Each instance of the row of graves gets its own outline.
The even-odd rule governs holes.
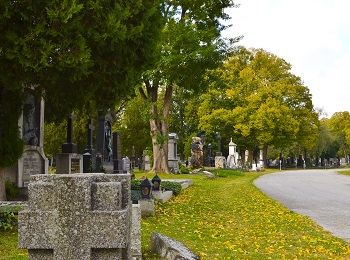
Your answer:
[[[111,113],[105,114],[99,113],[98,118],[97,127],[92,119],[88,119],[86,126],[87,130],[87,144],[82,155],[77,152],[77,145],[73,141],[73,125],[74,115],[67,119],[66,142],[62,144],[61,150],[62,152],[49,159],[45,156],[44,149],[44,101],[36,97],[33,92],[29,92],[23,107],[23,112],[19,120],[18,125],[22,134],[22,138],[25,144],[24,151],[16,165],[5,169],[5,179],[17,185],[20,189],[23,197],[27,197],[27,188],[29,184],[31,175],[44,174],[48,174],[50,166],[56,166],[56,174],[65,174],[84,173],[101,172],[118,174],[119,173],[130,173],[132,168],[137,167],[149,171],[151,167],[151,157],[145,153],[142,158],[137,157],[135,147],[132,147],[130,159],[126,156],[122,159],[120,133],[111,131],[114,119]],[[179,157],[177,154],[177,144],[178,136],[174,133],[170,133],[168,143],[168,160],[170,169],[174,173],[179,173]],[[96,147],[93,142],[94,131],[97,131]]]
[[[77,146],[73,141],[73,124],[74,116],[67,119],[67,133],[66,142],[61,145],[62,152],[58,154],[51,161],[46,157],[43,149],[44,139],[44,100],[36,98],[33,92],[29,92],[28,96],[23,107],[23,112],[18,123],[19,129],[22,134],[22,138],[25,144],[22,156],[14,166],[5,169],[5,179],[17,185],[21,190],[23,196],[26,196],[26,191],[29,184],[31,175],[44,174],[48,174],[50,165],[56,166],[56,174],[63,174],[86,173],[107,171],[111,173],[123,173],[130,172],[130,161],[127,157],[123,158],[121,156],[120,137],[118,132],[112,132],[113,117],[112,114],[103,115],[99,112],[97,130],[97,140],[96,149],[93,148],[93,132],[95,129],[92,118],[87,121],[87,144],[83,154],[78,154],[77,150]]]
[[[140,203],[135,205],[131,204],[131,181],[130,174],[123,174],[130,172],[130,158],[121,158],[119,133],[112,133],[112,116],[99,114],[96,151],[93,147],[92,138],[95,127],[92,120],[87,122],[88,136],[87,146],[83,154],[77,154],[77,146],[73,141],[73,118],[67,119],[67,140],[62,146],[62,153],[56,155],[56,174],[48,174],[49,162],[43,151],[44,111],[44,104],[42,100],[36,100],[34,95],[30,95],[27,100],[19,124],[25,144],[25,149],[22,156],[14,167],[5,169],[6,177],[28,192],[29,200],[24,209],[18,212],[18,248],[28,248],[28,259],[142,259],[141,244],[141,214],[150,210],[154,214],[153,196],[164,200],[168,196],[159,188],[161,180],[156,178],[151,182],[146,179],[140,187],[142,195]],[[169,165],[174,171],[178,171],[177,154],[177,134],[170,134],[169,139]],[[158,246],[168,244],[169,248],[179,247],[179,243],[159,234],[152,234],[154,249],[168,252]],[[180,247],[178,259],[183,259],[181,254],[188,255],[186,247]],[[111,174],[99,173],[101,168],[105,168]],[[200,259],[194,255],[189,259]]]
[[[196,136],[192,138],[191,147],[191,156],[188,160],[190,169],[194,169],[203,167],[207,167],[221,169],[225,168],[228,169],[241,169],[246,168],[247,170],[258,171],[264,167],[263,154],[262,149],[260,152],[259,159],[255,158],[252,163],[248,160],[251,156],[250,152],[246,150],[242,159],[242,157],[237,149],[237,145],[231,139],[228,145],[229,148],[227,157],[223,156],[221,149],[221,136],[219,132],[217,134],[217,145],[218,149],[214,156],[213,151],[212,144],[204,145],[204,131],[200,131]]]

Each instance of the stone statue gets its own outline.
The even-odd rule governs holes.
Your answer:
[[[202,167],[204,162],[203,147],[202,141],[200,137],[192,137],[191,148],[191,156],[190,160],[191,164],[190,166],[192,169]]]
[[[36,124],[35,114],[36,110],[35,103],[35,99],[34,95],[30,94],[29,94],[23,108],[23,140],[25,144],[30,145],[38,145],[38,138],[36,134],[36,129],[37,131]]]
[[[112,146],[111,142],[112,134],[111,127],[109,123],[108,123],[106,124],[105,125],[105,146],[107,153],[107,157],[106,155],[108,162],[109,160],[112,155]]]

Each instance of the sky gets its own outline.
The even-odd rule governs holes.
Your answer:
[[[329,119],[335,112],[350,111],[350,0],[235,0],[241,6],[225,11],[233,18],[229,21],[233,26],[225,31],[224,36],[228,37],[245,36],[238,44],[250,48],[261,48],[282,58],[292,66],[292,73],[301,78],[312,94],[312,100],[315,108],[322,108]]]

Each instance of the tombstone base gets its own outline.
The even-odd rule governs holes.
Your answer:
[[[69,153],[65,153],[61,154],[57,154],[56,165],[56,174],[63,174],[82,173],[83,171],[83,155],[79,154]]]
[[[77,144],[71,143],[66,143],[62,144],[62,153],[77,153]]]

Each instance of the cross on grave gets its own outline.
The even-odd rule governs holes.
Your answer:
[[[67,260],[84,259],[130,259],[130,253],[131,211],[130,198],[127,191],[130,184],[130,178],[126,175],[82,174],[71,174],[69,175],[37,175],[32,177],[29,189],[30,198],[28,208],[19,213],[19,248],[28,248],[28,257],[34,259],[63,259]]]
[[[92,145],[93,137],[93,131],[95,128],[95,126],[93,124],[93,119],[88,119],[88,123],[86,124],[88,136],[87,150],[92,150],[93,148],[93,143]]]
[[[71,117],[69,118],[67,118],[67,137],[66,141],[68,141],[62,145],[62,153],[77,153],[77,145],[73,143],[73,118]]]
[[[67,143],[72,143],[73,137],[73,120],[72,118],[68,118],[67,121]]]

